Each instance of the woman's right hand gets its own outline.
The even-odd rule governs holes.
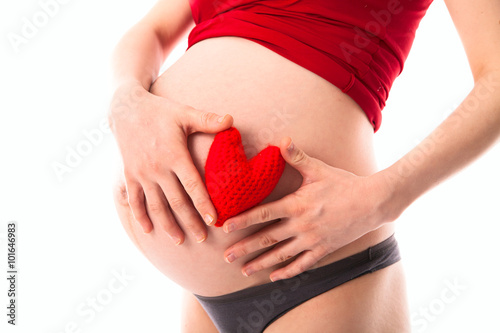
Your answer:
[[[201,177],[192,160],[187,147],[187,137],[194,132],[216,133],[231,127],[234,119],[229,115],[221,116],[213,113],[197,110],[188,106],[178,104],[150,93],[138,81],[120,85],[112,99],[109,115],[109,123],[118,145],[122,157],[129,204],[135,218],[141,225],[145,233],[151,232],[154,227],[160,227],[167,232],[176,245],[184,242],[184,231],[192,233],[198,242],[202,242],[207,236],[206,227],[201,218],[209,225],[215,224],[217,217],[216,212]]]

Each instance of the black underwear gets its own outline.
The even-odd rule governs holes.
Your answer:
[[[215,297],[208,297],[195,295],[216,326],[220,333],[260,333],[273,322],[292,309],[310,299],[353,279],[389,266],[400,260],[399,248],[396,240],[393,235],[387,239],[361,252],[319,268],[307,271],[295,277],[261,285]]]

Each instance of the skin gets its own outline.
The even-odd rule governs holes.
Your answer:
[[[373,132],[364,114],[352,100],[322,79],[252,42],[231,37],[206,40],[195,45],[173,66],[156,81],[156,76],[163,61],[175,44],[192,25],[187,1],[159,1],[145,18],[130,30],[117,47],[115,60],[116,90],[110,112],[110,121],[123,159],[124,179],[117,187],[115,198],[122,223],[135,244],[161,271],[188,291],[184,303],[184,332],[198,332],[193,322],[204,323],[203,332],[216,331],[191,293],[213,296],[296,275],[302,271],[340,259],[381,241],[392,233],[394,221],[411,203],[428,190],[471,162],[495,143],[500,135],[500,31],[499,27],[500,3],[484,0],[475,1],[451,0],[446,2],[466,49],[476,86],[460,106],[426,140],[389,168],[378,171],[374,161],[371,143]],[[302,327],[314,332],[409,332],[402,270],[400,263],[354,280],[312,299],[286,314],[270,326],[266,332],[294,331]],[[210,225],[216,222],[216,215],[202,182],[204,161],[214,133],[229,127],[234,123],[246,139],[245,150],[250,157],[269,143],[279,145],[288,165],[280,183],[264,204],[227,221],[223,229],[204,226],[203,216]],[[296,116],[280,127],[271,119],[284,110]],[[272,129],[271,143],[258,139],[261,128]],[[323,328],[321,319],[336,313],[336,323]],[[231,254],[234,259],[230,265],[223,261]],[[246,78],[235,85],[231,78]],[[228,234],[230,224],[236,227]]]

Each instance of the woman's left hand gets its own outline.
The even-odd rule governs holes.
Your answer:
[[[290,137],[282,140],[280,149],[285,161],[300,172],[303,178],[302,186],[296,191],[276,201],[257,206],[226,221],[223,227],[225,232],[230,232],[268,221],[279,220],[240,241],[229,248],[224,253],[226,261],[230,262],[247,255],[271,246],[273,247],[244,265],[241,272],[247,276],[286,261],[296,256],[294,260],[286,266],[272,272],[270,277],[272,281],[293,277],[309,269],[322,258],[354,240],[392,220],[391,212],[386,209],[386,203],[390,202],[391,190],[388,182],[379,173],[365,177],[357,176],[344,170],[332,167],[317,159],[310,157],[292,143]]]

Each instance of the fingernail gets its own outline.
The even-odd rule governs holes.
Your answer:
[[[227,116],[225,115],[220,117],[219,117],[217,121],[220,123],[222,123],[223,122],[225,117]]]
[[[270,277],[271,282],[275,282],[279,280],[279,278],[271,276]]]
[[[210,214],[205,214],[204,216],[204,220],[207,225],[211,225],[211,223],[212,223],[214,219],[212,215]]]
[[[195,237],[198,244],[199,243],[203,242],[206,238],[206,236],[202,233],[197,233],[196,235],[195,233]]]
[[[234,254],[232,253],[231,253],[225,258],[226,260],[226,262],[230,263],[234,261],[236,258]]]
[[[171,238],[175,244],[176,245],[180,245],[181,243],[181,239],[175,236],[172,236],[170,235]]]
[[[247,268],[247,269],[243,271],[243,276],[244,274],[247,278],[248,277],[256,272],[251,268]]]
[[[287,151],[291,152],[292,150],[293,152],[294,146],[293,141],[291,141],[287,148]]]
[[[235,230],[236,228],[235,224],[234,223],[230,223],[225,229],[226,233],[229,233]]]

